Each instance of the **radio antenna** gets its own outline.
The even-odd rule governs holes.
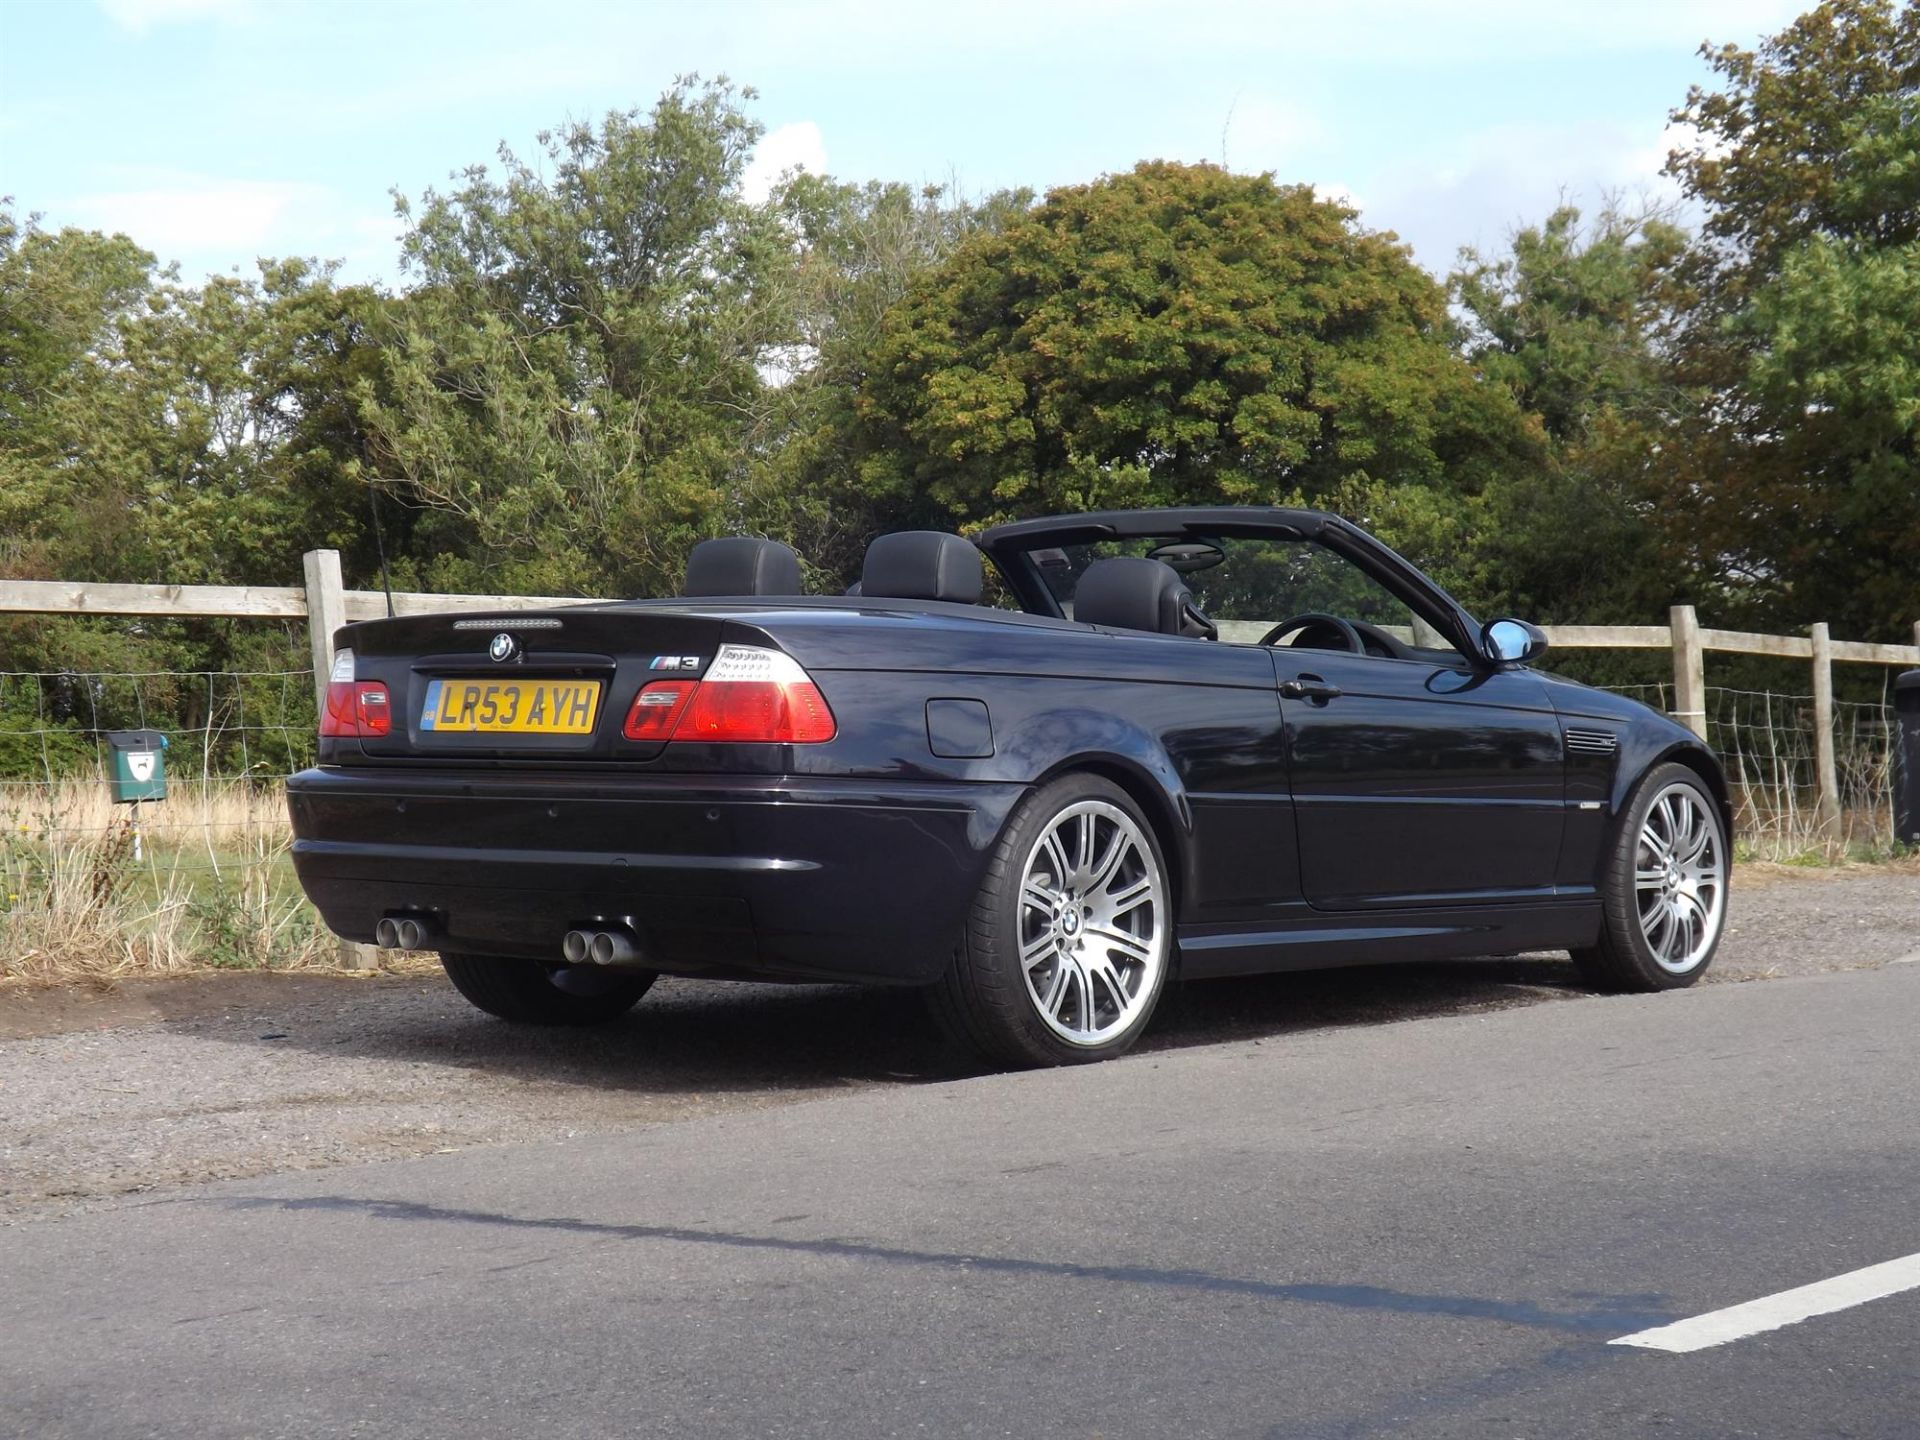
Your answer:
[[[385,597],[388,618],[394,618],[395,612],[387,557],[384,546],[384,538],[377,503],[377,483],[369,479],[368,486],[369,506],[379,562],[382,586]]]

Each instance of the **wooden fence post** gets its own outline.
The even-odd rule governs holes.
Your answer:
[[[303,558],[308,626],[318,715],[323,712],[334,658],[333,633],[346,622],[345,592],[339,552],[330,548],[306,552]],[[337,960],[344,970],[368,970],[377,968],[377,949],[357,942],[340,939]]]
[[[1692,605],[1677,605],[1670,608],[1670,626],[1672,639],[1675,685],[1675,705],[1671,714],[1704,741],[1707,735],[1703,651],[1696,611]]]
[[[334,656],[333,632],[346,623],[345,593],[339,552],[330,548],[307,552],[303,558],[310,646],[317,705],[323,713]]]
[[[1835,717],[1832,688],[1832,653],[1829,625],[1820,621],[1811,627],[1816,765],[1819,790],[1819,825],[1824,836],[1830,841],[1839,837],[1841,819],[1834,737]]]

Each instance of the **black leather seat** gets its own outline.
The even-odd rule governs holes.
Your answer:
[[[722,596],[796,596],[803,593],[799,558],[791,548],[779,542],[755,537],[724,537],[699,542],[690,554],[681,595],[689,597]]]
[[[1217,627],[1199,610],[1181,576],[1165,563],[1146,557],[1107,557],[1094,562],[1080,575],[1074,594],[1074,618],[1084,623],[1205,639],[1217,639]]]
[[[983,568],[980,553],[973,544],[950,532],[914,531],[883,535],[872,541],[866,552],[859,587],[861,597],[933,600],[977,605],[983,592]]]

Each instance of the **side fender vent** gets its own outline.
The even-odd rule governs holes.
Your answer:
[[[1616,733],[1602,730],[1568,728],[1565,732],[1565,741],[1568,754],[1611,755],[1617,751],[1619,742]]]

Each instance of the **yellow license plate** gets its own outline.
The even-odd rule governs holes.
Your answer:
[[[436,679],[428,684],[420,721],[421,731],[575,735],[592,733],[601,693],[601,682],[582,680],[470,680]]]

